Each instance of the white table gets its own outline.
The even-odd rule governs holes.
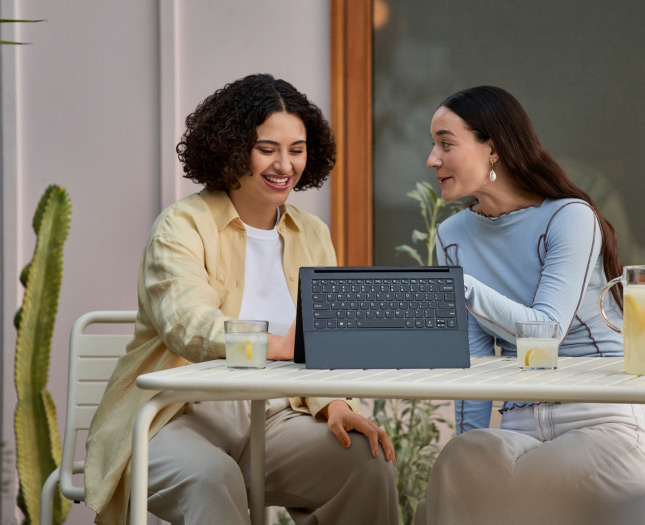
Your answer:
[[[558,369],[551,371],[522,371],[517,367],[516,358],[490,357],[471,358],[471,369],[428,369],[308,370],[302,365],[291,362],[269,362],[264,370],[227,370],[224,360],[216,360],[140,376],[136,383],[141,388],[161,391],[142,407],[136,420],[133,436],[131,507],[131,524],[136,525],[146,524],[148,449],[148,433],[152,420],[163,407],[176,402],[215,400],[251,400],[251,466],[250,507],[252,524],[262,523],[264,515],[264,450],[265,400],[273,398],[309,396],[451,400],[455,399],[584,402],[645,403],[645,377],[626,375],[622,358],[559,358]]]

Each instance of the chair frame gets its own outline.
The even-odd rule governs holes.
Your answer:
[[[40,525],[52,525],[55,492],[58,484],[64,497],[78,503],[85,500],[85,487],[74,485],[72,475],[84,472],[84,461],[75,460],[78,434],[78,430],[88,430],[93,416],[97,409],[118,358],[125,354],[125,347],[133,335],[84,334],[86,328],[95,324],[134,324],[137,311],[92,311],[79,317],[71,328],[68,374],[67,407],[61,466],[53,471],[44,483],[41,494],[40,511]],[[265,523],[271,523],[271,507],[266,507],[265,512]],[[107,366],[111,360],[114,366]]]
[[[63,445],[61,466],[52,472],[44,484],[41,495],[40,512],[40,523],[44,525],[51,524],[53,519],[53,507],[56,488],[59,484],[63,496],[76,502],[85,501],[85,490],[83,486],[74,485],[72,475],[84,472],[84,461],[75,461],[76,448],[79,430],[87,430],[104,392],[117,360],[124,354],[127,342],[132,338],[132,334],[128,335],[103,334],[97,335],[84,333],[87,327],[94,324],[134,324],[137,311],[94,311],[85,314],[78,318],[71,329],[70,340],[66,418]]]

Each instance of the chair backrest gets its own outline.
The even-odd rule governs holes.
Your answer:
[[[88,429],[118,360],[125,352],[127,343],[132,339],[134,325],[129,335],[101,334],[89,334],[83,333],[87,327],[94,324],[119,323],[135,324],[136,311],[98,311],[87,313],[78,318],[71,329],[68,378],[67,409],[60,476],[60,487],[63,494],[69,499],[84,500],[84,487],[73,486],[72,479],[78,434],[78,431]]]

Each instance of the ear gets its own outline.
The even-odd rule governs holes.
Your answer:
[[[493,165],[499,161],[499,156],[493,143],[489,139],[488,144],[490,148],[489,159],[489,160]]]

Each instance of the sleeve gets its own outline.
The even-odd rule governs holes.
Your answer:
[[[205,267],[203,243],[196,230],[188,231],[180,238],[176,236],[159,235],[152,238],[147,246],[143,259],[139,286],[144,288],[139,293],[144,310],[164,344],[172,351],[192,362],[198,362],[225,357],[224,321],[231,318],[221,312],[220,307],[224,290],[218,291],[215,283],[209,283],[209,275]]]
[[[466,298],[469,311],[476,317],[478,323],[497,336],[515,344],[515,322],[520,321],[560,321],[560,342],[564,339],[573,320],[590,280],[594,263],[600,255],[601,245],[601,232],[594,212],[587,203],[573,202],[564,205],[554,214],[541,240],[539,248],[543,254],[541,277],[532,303],[528,306],[515,302],[469,275],[465,276]]]
[[[454,404],[455,412],[455,422],[457,435],[472,429],[489,427],[492,407],[492,401],[455,400]],[[479,356],[494,355],[494,337],[484,331],[470,312],[468,312],[468,333],[470,354],[474,356]],[[439,237],[438,235],[436,245],[438,265],[446,265],[446,260]]]

